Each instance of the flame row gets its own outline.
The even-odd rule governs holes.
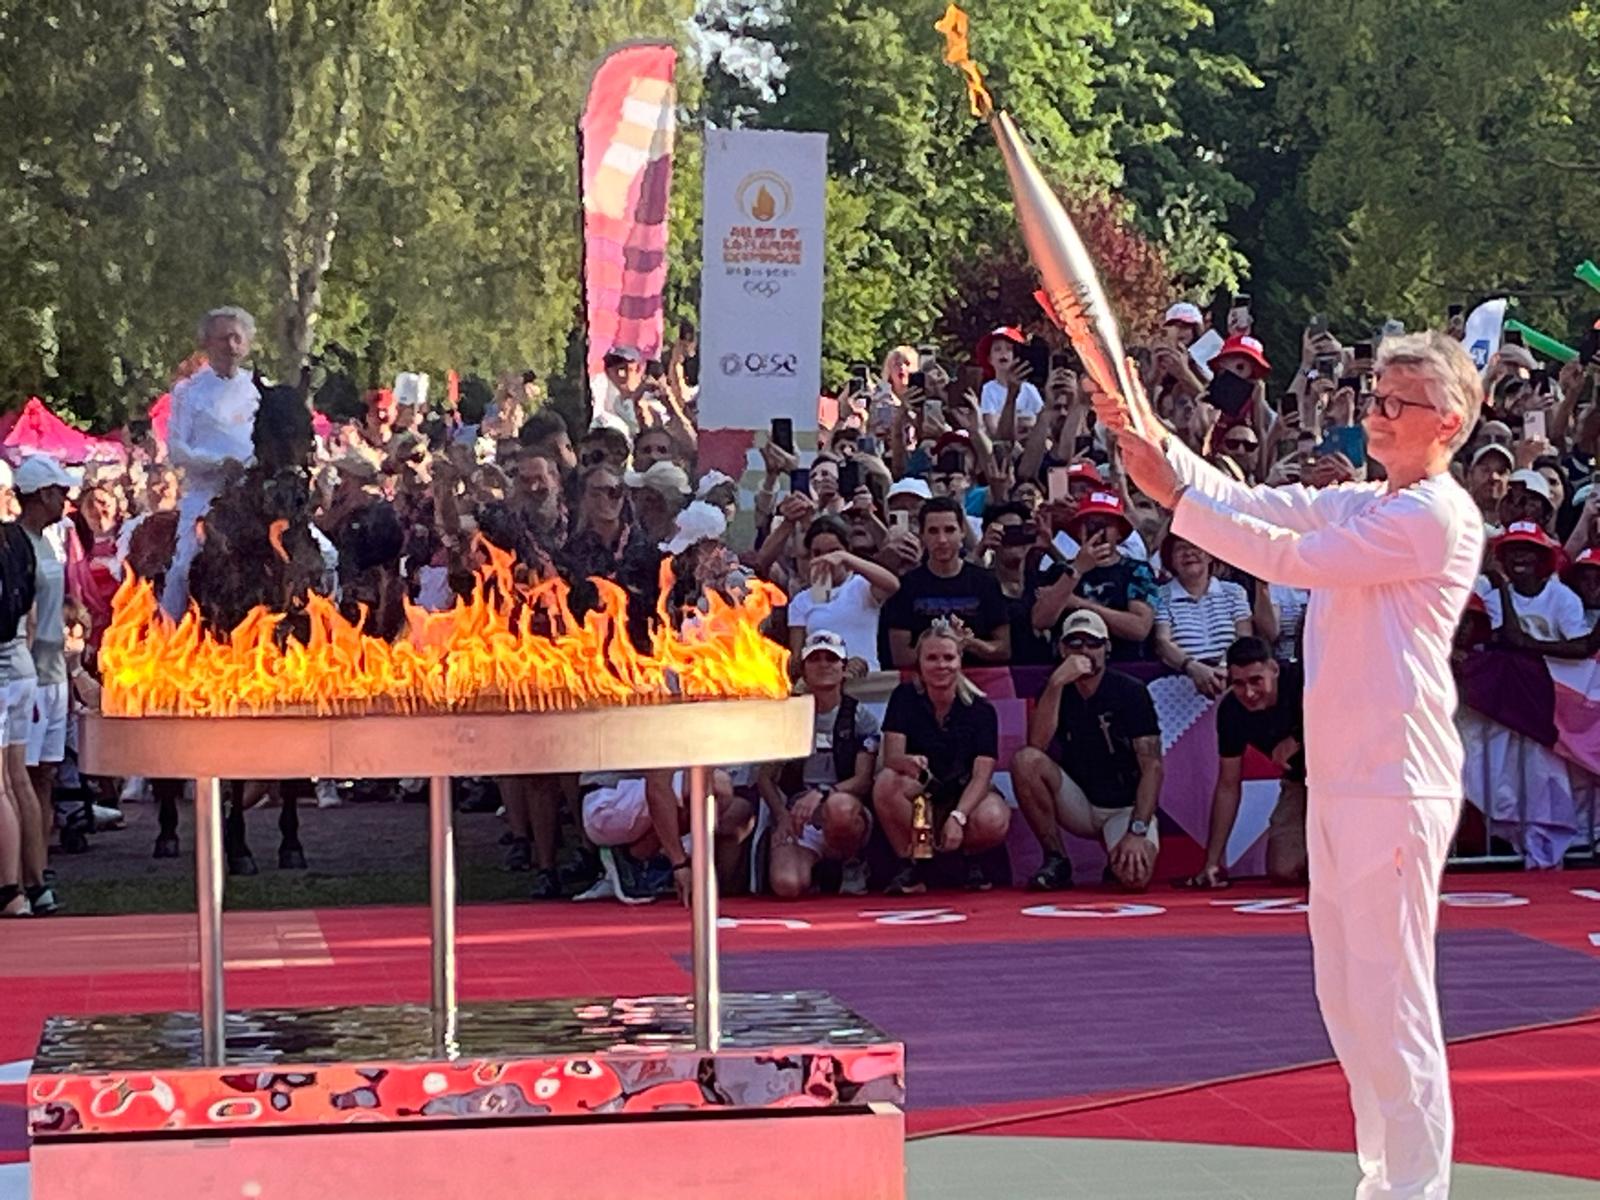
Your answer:
[[[526,584],[515,579],[511,557],[489,546],[490,562],[478,575],[472,594],[447,611],[435,613],[407,604],[408,631],[393,643],[366,634],[326,597],[308,598],[309,635],[304,641],[280,636],[284,615],[257,607],[226,638],[206,629],[194,608],[176,623],[161,611],[151,584],[130,577],[119,590],[100,656],[103,679],[102,710],[112,716],[341,715],[462,711],[527,712],[711,698],[783,698],[789,694],[788,651],[761,634],[762,621],[786,599],[780,590],[757,579],[737,603],[712,594],[707,609],[673,622],[664,607],[672,582],[669,564],[662,564],[661,593],[647,653],[636,650],[627,632],[627,593],[613,582],[596,578],[601,604],[579,621],[570,612],[567,586],[559,577]]]

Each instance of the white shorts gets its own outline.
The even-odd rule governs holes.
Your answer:
[[[32,720],[27,739],[27,766],[60,763],[65,755],[68,709],[68,682],[39,684],[34,696]]]
[[[37,685],[37,678],[31,676],[13,680],[0,689],[0,702],[5,707],[0,717],[0,747],[13,745],[27,746],[33,716],[34,696]]]
[[[1058,790],[1058,820],[1077,836],[1087,837],[1099,835],[1109,852],[1128,834],[1134,814],[1134,807],[1101,807],[1091,804],[1082,790],[1063,769],[1061,773],[1062,782]],[[1159,837],[1156,821],[1152,820],[1146,836],[1154,847],[1159,847]]]
[[[596,847],[628,846],[640,840],[653,830],[646,794],[645,781],[642,777],[625,778],[615,785],[597,788],[582,796],[582,821],[585,834]],[[674,772],[672,784],[675,794],[681,798],[685,788],[684,772]]]

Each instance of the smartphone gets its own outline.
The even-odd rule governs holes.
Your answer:
[[[1354,345],[1352,353],[1353,358],[1358,361],[1370,361],[1373,357],[1373,343],[1369,342],[1359,342]]]
[[[1546,414],[1543,410],[1531,410],[1524,413],[1522,419],[1522,435],[1525,440],[1545,440],[1548,436]]]
[[[924,371],[928,366],[938,362],[938,348],[930,344],[925,344],[917,347],[921,366]]]
[[[862,434],[857,437],[857,453],[875,456],[879,455],[879,447],[877,438],[869,434]]]
[[[908,511],[903,509],[889,510],[888,517],[888,524],[891,532],[911,532],[912,514]]]
[[[1070,475],[1069,468],[1062,466],[1049,468],[1047,480],[1048,492],[1048,499],[1053,502],[1070,500]]]
[[[1237,308],[1250,308],[1252,297],[1247,293],[1235,293],[1232,302],[1232,307]]]
[[[1057,351],[1052,353],[1050,361],[1050,371],[1061,370],[1077,370],[1078,362],[1076,355],[1069,351]]]
[[[1536,369],[1530,373],[1529,380],[1533,391],[1538,395],[1549,391],[1550,376],[1546,369]]]
[[[927,383],[926,372],[918,370],[910,373],[908,380],[909,386],[925,391]]]
[[[796,494],[809,494],[810,490],[809,476],[810,476],[809,468],[800,467],[790,472],[790,487],[792,492]]]
[[[960,394],[964,395],[969,391],[981,397],[984,381],[982,369],[978,367],[968,367],[961,370],[959,384]]]
[[[1367,377],[1363,375],[1347,375],[1339,378],[1337,384],[1337,390],[1349,389],[1359,397],[1362,393],[1364,381]]]
[[[1317,313],[1312,316],[1307,327],[1309,333],[1313,336],[1328,334],[1330,325],[1328,316],[1324,313]]]
[[[1464,313],[1464,305],[1459,303],[1449,304],[1447,311],[1447,317],[1452,320],[1461,317]]]
[[[843,463],[839,470],[839,494],[847,500],[853,497],[861,482],[861,466],[852,458]],[[858,439],[857,448],[859,453],[860,447]]]
[[[1024,523],[1002,526],[1001,544],[1005,547],[1020,547],[1032,545],[1037,539],[1037,530],[1035,526]]]
[[[663,363],[658,360],[651,360],[646,365],[645,370],[645,374],[648,379],[655,380],[662,380],[665,376],[665,368]]]
[[[948,450],[940,454],[936,464],[936,470],[941,474],[965,473],[965,459],[963,454],[956,450]]]
[[[1327,430],[1322,441],[1315,450],[1318,455],[1341,453],[1359,470],[1365,463],[1366,440],[1364,431],[1358,424],[1349,426],[1336,426]]]
[[[857,385],[864,386],[868,383],[870,372],[870,367],[863,363],[851,364],[849,369],[850,379]]]
[[[943,421],[943,403],[936,399],[929,399],[923,402],[923,410],[925,418],[932,418],[936,421]]]
[[[1330,380],[1336,379],[1341,359],[1336,355],[1317,355],[1314,360],[1314,369],[1318,378]]]
[[[1524,338],[1521,330],[1508,330],[1504,332],[1502,340],[1504,344],[1519,346],[1524,346]]]
[[[779,417],[771,419],[769,434],[769,438],[772,444],[791,454],[795,452],[792,418]]]
[[[1586,366],[1595,360],[1600,353],[1600,321],[1585,331],[1579,343],[1578,350],[1579,356],[1578,360],[1580,364]]]

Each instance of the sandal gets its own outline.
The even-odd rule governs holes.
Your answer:
[[[1192,876],[1173,881],[1176,888],[1187,890],[1224,890],[1230,887],[1231,882],[1224,867],[1206,868]]]

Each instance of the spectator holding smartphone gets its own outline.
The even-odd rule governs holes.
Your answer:
[[[880,613],[884,603],[900,589],[901,582],[891,570],[850,552],[850,528],[841,517],[828,514],[815,518],[805,532],[810,586],[790,597],[788,615],[792,660],[797,673],[804,663],[803,648],[809,638],[827,630],[845,646],[847,664],[853,675],[880,670],[877,641]]]
[[[998,752],[998,715],[961,672],[965,634],[954,621],[937,620],[920,635],[914,650],[915,679],[898,686],[891,695],[883,723],[882,767],[873,788],[873,810],[901,864],[886,890],[891,896],[926,892],[926,873],[914,855],[916,802],[922,797],[931,805],[931,832],[937,852],[967,855],[966,881],[969,888],[982,891],[990,885],[974,856],[1003,843],[1009,828],[1010,808],[992,783]]]
[[[992,437],[1013,442],[1015,416],[1023,415],[1036,419],[1045,406],[1037,388],[1027,377],[1030,369],[1017,353],[1027,345],[1027,339],[1018,327],[1003,325],[981,338],[976,349],[976,361],[983,366],[986,379],[980,394],[979,408],[986,432]]]
[[[1053,629],[1068,611],[1083,610],[1097,614],[1110,631],[1112,661],[1137,661],[1147,658],[1145,643],[1153,629],[1158,589],[1149,565],[1127,556],[1118,549],[1133,530],[1120,496],[1108,492],[1092,492],[1078,505],[1067,529],[1080,549],[1068,565],[1047,567],[1041,574],[1032,616],[1034,629]]]

